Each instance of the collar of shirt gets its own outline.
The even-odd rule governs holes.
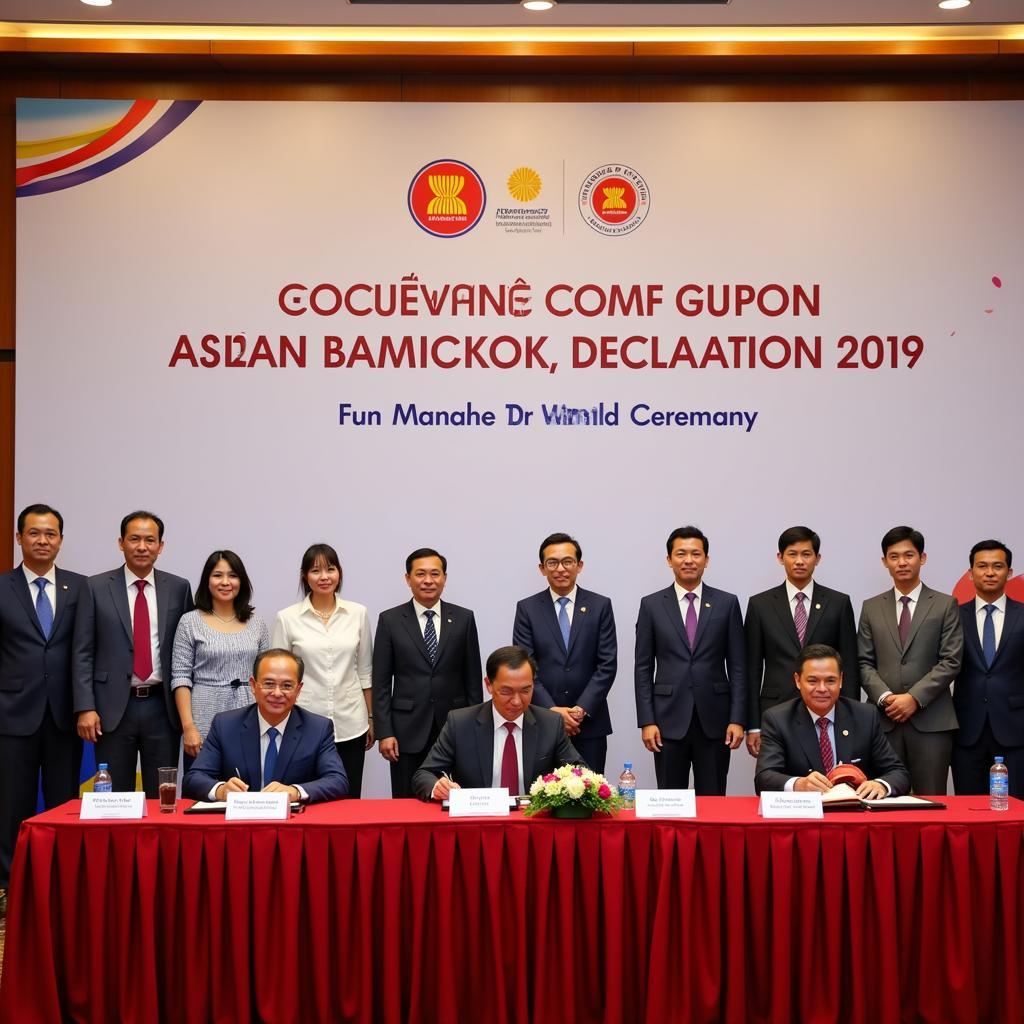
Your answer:
[[[23,562],[22,567],[26,579],[32,591],[33,599],[39,591],[34,585],[34,581],[39,578],[43,578],[47,580],[51,589],[45,591],[49,596],[53,596],[56,586],[55,565],[52,565],[47,573],[42,574],[38,574],[29,569]]]
[[[558,603],[562,596],[568,597],[569,606],[570,604],[574,609],[578,590],[578,586],[574,585],[571,591],[565,595],[558,595],[553,589],[549,588],[549,593],[552,599],[554,605],[557,613],[559,607]]]
[[[130,591],[135,590],[135,582],[141,578],[135,575],[125,564],[124,569],[124,574],[126,582],[126,588]],[[155,570],[151,569],[148,575],[144,578],[147,584],[155,588]]]
[[[257,710],[258,719],[260,728],[260,738],[264,738],[271,726],[263,717],[259,710]],[[283,737],[291,712],[274,727],[278,730],[279,737]]]
[[[435,614],[435,625],[439,622],[441,614],[440,599],[433,607],[429,609],[422,605],[414,598],[412,601],[417,618],[422,621],[425,611],[433,611]]]
[[[308,612],[313,615],[319,618],[318,614],[312,603],[311,595],[307,594],[302,603],[300,611],[300,615],[304,615]],[[342,601],[337,594],[334,595],[335,603],[335,610],[344,610],[344,606]]]
[[[910,607],[912,613],[919,600],[924,584],[921,582],[910,592],[904,596],[897,588],[893,588],[898,611],[902,611],[901,597],[906,596],[910,598]]]
[[[1006,606],[1006,596],[1005,592],[996,601],[989,602],[976,595],[975,601],[976,615],[982,615],[986,606],[991,602],[1000,613],[1005,614]]]
[[[492,700],[492,713],[494,724],[494,729],[495,733],[503,729],[508,720],[503,717],[493,705]],[[522,727],[525,711],[511,722],[515,725],[522,731]]]
[[[788,600],[791,609],[795,608],[795,599],[797,594],[803,592],[806,596],[805,606],[809,615],[813,598],[813,580],[810,580],[803,590],[801,590],[794,586],[787,577],[785,583]]]
[[[812,710],[805,704],[804,706],[806,711],[810,715],[812,723],[817,731],[817,723],[819,718],[824,717],[834,726],[835,718],[835,704],[826,715],[821,716]]]
[[[691,592],[695,594],[696,598],[694,604],[698,612],[701,605],[703,583],[699,583],[692,591],[688,591],[677,583],[679,582],[674,582],[674,586],[678,602],[685,612],[686,605],[685,603],[685,595]]]

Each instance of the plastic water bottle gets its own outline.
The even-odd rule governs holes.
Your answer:
[[[103,792],[112,792],[112,777],[108,769],[107,763],[100,763],[94,781],[93,791],[98,793]]]
[[[995,762],[990,769],[989,782],[990,809],[994,811],[1008,811],[1008,770],[1004,763],[1004,758],[996,755]]]
[[[632,770],[632,762],[625,762],[623,772],[619,775],[618,786],[619,794],[623,801],[622,808],[629,809],[634,809],[635,805],[636,782],[636,778]]]

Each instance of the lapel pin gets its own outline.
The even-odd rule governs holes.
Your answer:
[[[582,606],[580,609],[581,614],[582,613],[585,613],[587,610],[586,606]]]
[[[849,731],[845,729],[842,732],[842,736],[846,737],[849,735]]]
[[[822,606],[821,605],[820,603],[816,603],[815,605],[815,609],[818,610],[820,610]]]
[[[711,608],[711,604],[710,602],[706,602],[704,607],[709,609]]]
[[[454,621],[449,617],[447,620],[448,623],[450,624]]]
[[[67,584],[63,584],[61,589],[65,591],[68,590],[68,586]]]

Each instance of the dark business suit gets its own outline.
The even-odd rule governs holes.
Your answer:
[[[799,697],[767,710],[762,720],[762,736],[755,777],[755,791],[782,791],[790,778],[805,776],[811,771],[825,773],[814,716]],[[835,706],[834,733],[836,763],[856,763],[868,778],[887,782],[893,795],[904,795],[910,790],[910,775],[893,750],[885,735],[877,712],[866,704],[840,697]]]
[[[253,704],[248,707],[219,713],[214,717],[210,731],[190,769],[185,774],[182,791],[184,796],[203,801],[207,800],[214,786],[235,776],[237,770],[251,791],[259,791],[272,781],[300,786],[306,791],[310,803],[340,799],[348,793],[348,778],[335,746],[333,723],[327,718],[293,705],[283,735],[278,739],[279,749],[272,780],[262,780],[261,744],[258,706]]]
[[[744,623],[748,678],[748,712],[746,724],[748,729],[760,728],[761,715],[769,708],[792,699],[796,694],[794,679],[797,657],[801,649],[786,587],[785,583],[750,598]],[[856,626],[851,601],[848,595],[832,590],[814,582],[809,606],[804,644],[827,644],[839,651],[843,662],[842,696],[856,701],[861,699]]]
[[[435,607],[440,623],[436,662],[432,664],[417,618],[414,605],[411,601],[383,612],[378,621],[374,643],[372,679],[375,735],[379,738],[396,737],[399,747],[399,760],[390,764],[393,798],[412,797],[412,778],[440,732],[450,710],[480,703],[482,696],[482,677],[478,636],[473,611],[440,600]]]
[[[420,799],[429,800],[434,786],[444,771],[463,788],[492,788],[495,730],[492,702],[488,701],[482,704],[454,711],[449,715],[440,734],[413,779],[413,791]],[[566,764],[583,764],[582,760],[565,733],[563,720],[556,712],[530,706],[524,711],[522,727],[523,787],[528,791],[535,779]]]
[[[88,585],[85,576],[55,568],[55,613],[49,637],[45,637],[36,612],[35,597],[21,566],[0,577],[0,887],[6,888],[20,823],[35,813],[37,804],[37,779],[41,768],[44,801],[48,809],[78,796],[82,744],[77,735],[72,703],[71,667],[73,629],[80,601]]]
[[[964,636],[963,663],[953,689],[953,702],[960,728],[954,738],[952,769],[955,792],[959,795],[986,794],[988,790],[988,773],[996,755],[1003,756],[1008,769],[1010,795],[1024,800],[1024,604],[1007,597],[1002,629],[992,666],[986,665],[978,630],[975,599],[959,607]]]
[[[698,795],[725,795],[730,752],[724,740],[729,723],[745,724],[747,712],[745,645],[741,612],[736,596],[704,585],[694,645],[691,650],[674,585],[642,598],[636,626],[634,681],[639,726],[658,725],[663,741],[663,751],[654,755],[658,788],[688,788],[691,763],[693,768],[694,787]]]
[[[946,792],[953,733],[958,724],[949,688],[961,668],[963,637],[958,605],[954,598],[922,585],[918,606],[913,614],[906,649],[900,645],[895,594],[893,588],[864,602],[861,614],[858,642],[862,684],[874,706],[887,690],[895,694],[911,693],[920,707],[905,723],[896,724],[879,708],[877,713],[896,753],[910,770],[914,792],[925,795],[941,795]]]
[[[614,618],[610,599],[577,586],[567,648],[563,640],[551,589],[517,602],[512,642],[529,650],[539,664],[532,703],[543,708],[581,706],[587,713],[576,736],[572,737],[573,745],[592,770],[604,774],[608,737],[612,730],[607,697],[617,672],[617,645]]]
[[[155,569],[154,576],[162,683],[147,698],[131,697],[134,653],[132,619],[123,566],[89,578],[90,600],[82,604],[75,624],[73,675],[75,712],[97,711],[102,732],[96,744],[96,759],[109,765],[115,791],[135,790],[136,757],[141,758],[143,786],[148,798],[158,798],[158,768],[178,764],[181,727],[171,690],[171,656],[175,632],[181,615],[193,608],[192,592],[187,580]]]

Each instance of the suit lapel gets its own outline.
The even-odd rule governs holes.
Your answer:
[[[698,615],[694,646],[694,652],[698,649],[704,636],[710,627],[711,620],[718,612],[718,592],[712,588],[704,586],[702,590],[701,602],[703,606],[698,610]]]
[[[477,747],[481,784],[483,788],[490,788],[493,780],[494,732],[494,722],[492,706],[491,702],[484,702],[476,718],[476,726],[478,733]]]
[[[157,619],[158,639],[162,658],[164,652],[170,650],[169,644],[173,645],[173,637],[168,638],[165,634],[168,619],[169,591],[169,583],[165,574],[155,570],[154,575],[155,590],[157,603]]]
[[[907,643],[905,650],[910,648],[919,629],[924,620],[932,612],[935,592],[924,586],[919,597],[919,605],[912,617]]]
[[[586,618],[589,613],[587,594],[583,589],[577,588],[572,620],[570,626],[570,632],[567,657],[571,652],[580,634],[585,627]],[[561,633],[559,629],[559,640],[561,640]]]
[[[531,708],[527,707],[523,719],[522,751],[523,783],[524,791],[528,792],[531,785],[538,773],[535,768],[537,761],[537,750],[538,742],[536,717]]]
[[[1005,612],[1005,618],[1002,631],[993,662],[993,667],[998,663],[1002,654],[1013,631],[1019,628],[1024,616],[1024,606],[1012,599],[1007,598]],[[972,624],[971,632],[980,650],[976,624]],[[973,611],[974,604],[972,600],[971,606]]]
[[[665,610],[674,628],[681,638],[688,651],[690,646],[676,593],[674,586],[670,586],[667,590],[662,592]],[[698,629],[700,618],[698,616]]]
[[[113,572],[107,579],[112,601],[122,622],[123,627],[128,637],[132,640],[133,636],[131,614],[129,608],[125,574],[122,568]]]
[[[439,601],[436,607],[439,630],[437,657],[436,664],[439,664],[448,645],[450,636],[454,625],[455,613],[443,601]]]
[[[854,734],[852,718],[840,701],[835,706],[834,734],[837,763],[850,763],[857,738]]]
[[[285,731],[281,739],[277,761],[276,761],[273,781],[281,781],[286,774],[293,756],[298,748],[301,738],[301,733],[303,726],[303,720],[299,709],[293,706]]]
[[[53,636],[61,622],[68,604],[68,600],[74,593],[75,583],[69,579],[67,574],[58,567],[55,578],[55,588],[58,593],[56,597],[56,611],[50,636]]]
[[[28,619],[38,634],[41,640],[45,640],[28,584],[21,566],[8,574],[8,579],[16,597],[25,610]],[[58,601],[58,607],[63,602]]]
[[[252,791],[258,791],[261,787],[262,767],[260,757],[260,733],[258,711],[254,705],[244,719],[240,732],[245,775],[243,779]],[[221,765],[224,771],[233,774],[237,765]]]
[[[431,662],[419,624],[415,608],[411,600],[407,605],[403,606],[401,614],[402,621],[414,645],[429,666]]]
[[[796,631],[795,623],[790,609],[788,595],[785,583],[771,592],[771,604],[779,620],[780,625],[787,638],[791,640],[795,651],[799,649],[799,641]],[[808,625],[808,636],[810,627]]]
[[[824,772],[824,768],[815,720],[801,699],[795,708],[796,718],[796,731],[801,748],[815,771]]]
[[[812,589],[811,598],[808,604],[808,619],[805,634],[805,645],[813,643],[813,634],[824,614],[827,607],[829,591],[825,588],[815,584]]]
[[[897,650],[902,650],[902,646],[900,641],[896,615],[895,591],[891,589],[883,593],[881,601],[883,613],[883,618],[893,643]]]
[[[558,622],[557,611],[549,588],[538,596],[538,601],[540,617],[551,631],[553,640],[563,652],[565,648],[562,638],[560,626]]]
[[[962,628],[965,638],[965,644],[971,647],[979,662],[983,665],[985,664],[984,656],[978,634],[976,616],[976,603],[973,596],[970,601],[962,606],[960,611]],[[1001,640],[1006,637],[1006,631],[1009,624],[1009,602],[1007,608],[1007,615]],[[1002,646],[1002,641],[996,651],[997,659]]]

